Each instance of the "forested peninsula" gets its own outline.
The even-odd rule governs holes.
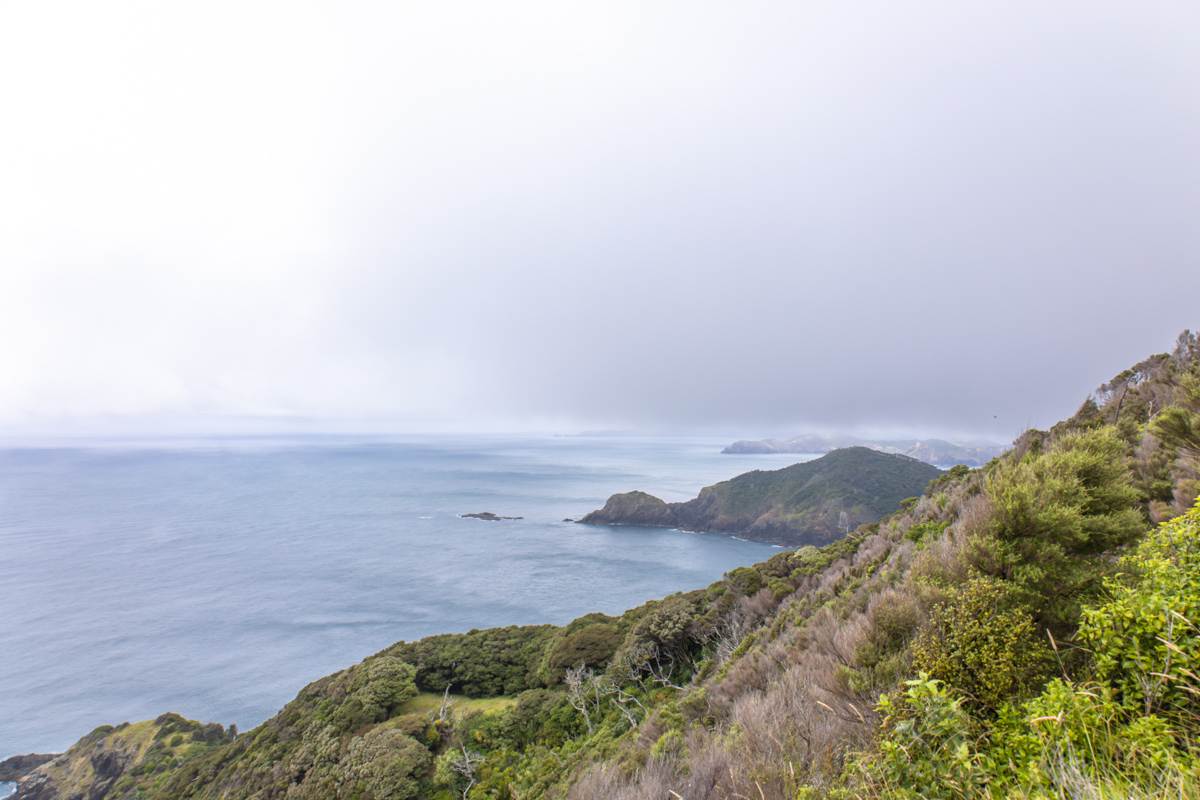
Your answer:
[[[864,523],[872,523],[896,509],[903,500],[920,494],[941,470],[905,455],[883,453],[862,446],[835,450],[819,458],[777,470],[753,471],[702,489],[695,499],[681,503],[669,503],[639,490],[612,496],[603,508],[586,515],[580,522],[587,524],[616,524],[676,527],[694,531],[714,531],[741,535],[748,539],[788,545],[826,544]]]

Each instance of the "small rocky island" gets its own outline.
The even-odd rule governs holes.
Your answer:
[[[521,520],[524,518],[520,516],[503,516],[490,512],[478,512],[461,514],[460,517],[466,519],[468,518],[488,521]]]

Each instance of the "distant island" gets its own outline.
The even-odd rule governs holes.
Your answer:
[[[930,482],[942,473],[938,468],[905,455],[885,453],[864,446],[834,450],[821,458],[772,471],[756,470],[702,489],[695,499],[680,503],[668,503],[641,490],[613,495],[603,507],[579,520],[584,524],[613,524],[676,527],[688,530],[730,533],[754,540],[785,545],[824,544],[841,537],[861,524],[874,522],[897,509],[903,499],[921,494]]]
[[[808,434],[783,439],[739,440],[724,448],[722,454],[818,454],[849,447],[865,447],[879,452],[904,455],[943,468],[961,464],[972,467],[982,466],[1004,452],[1006,446],[988,442],[973,442],[957,443],[940,439],[869,440],[851,436],[832,436]]]
[[[460,515],[461,518],[466,518],[483,520],[488,521],[499,521],[510,520],[508,521],[523,520],[522,516],[504,516],[498,515],[492,512],[474,512],[472,513],[465,513]]]

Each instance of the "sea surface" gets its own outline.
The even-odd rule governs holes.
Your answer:
[[[705,485],[754,468],[778,468],[804,456],[721,455],[721,440],[618,437],[472,438],[327,437],[92,441],[0,447],[0,759],[15,753],[61,751],[97,725],[151,718],[167,710],[248,729],[269,717],[308,683],[403,639],[507,624],[562,623],[590,611],[616,613],[675,591],[702,587],[734,567],[764,560],[776,549],[726,536],[646,528],[581,526],[562,521],[599,507],[610,493],[639,488],[671,500],[686,499]],[[525,519],[490,523],[458,516],[483,510]]]

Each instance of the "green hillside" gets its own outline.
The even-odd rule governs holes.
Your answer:
[[[587,515],[580,521],[587,524],[622,524],[679,527],[690,530],[715,531],[738,534],[748,538],[782,544],[824,544],[842,536],[862,524],[874,522],[898,508],[901,501],[920,494],[929,482],[942,473],[937,468],[903,455],[883,453],[864,447],[838,449],[814,460],[771,471],[756,470],[702,489],[695,499],[681,503],[666,503],[641,491],[614,495],[603,508]]]
[[[437,798],[568,798],[582,800],[889,798],[1200,798],[1200,340],[1186,333],[1173,352],[1148,358],[1103,386],[1069,419],[1046,431],[1029,431],[1003,456],[980,469],[950,469],[894,513],[826,546],[785,550],[761,564],[733,571],[709,587],[656,600],[614,618],[594,613],[564,626],[508,627],[401,643],[307,687],[273,719],[240,735],[167,716],[151,723],[97,729],[66,754],[25,777],[20,800],[218,798],[222,800]],[[436,702],[447,690],[491,703]]]

